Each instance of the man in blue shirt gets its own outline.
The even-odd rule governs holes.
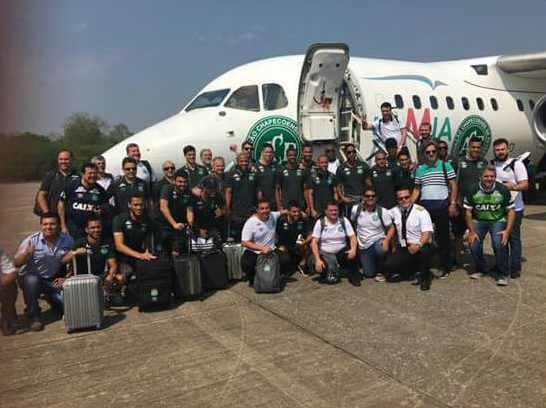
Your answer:
[[[46,295],[54,310],[60,313],[62,312],[62,286],[65,280],[61,271],[62,258],[71,248],[74,242],[68,234],[60,233],[60,221],[58,215],[53,213],[43,213],[40,218],[41,231],[33,234],[23,240],[18,249],[14,261],[14,265],[19,268],[19,278],[27,310],[27,316],[31,321],[30,330],[39,331],[43,329],[43,324],[40,316],[39,297],[42,293]]]

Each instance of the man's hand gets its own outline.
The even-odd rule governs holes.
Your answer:
[[[317,218],[318,216],[318,212],[314,209],[312,210],[311,211],[311,217],[313,218]]]
[[[53,282],[53,286],[57,289],[62,289],[65,279],[66,278],[58,277],[56,278],[55,278]]]
[[[315,269],[317,273],[322,274],[324,271],[325,267],[325,263],[319,258],[315,263]]]
[[[383,239],[382,242],[382,249],[384,252],[388,252],[389,248],[389,241],[387,239]]]
[[[420,251],[421,247],[420,245],[416,244],[409,244],[408,247],[408,252],[411,254],[415,254]]]
[[[274,250],[269,247],[265,246],[261,246],[261,251],[263,254],[267,254],[272,252]]]
[[[67,227],[66,226],[62,226],[61,228],[61,232],[65,234],[69,234],[69,231]]]
[[[468,236],[468,241],[469,245],[471,245],[475,242],[479,242],[479,238],[475,231],[469,231]]]
[[[148,261],[156,259],[156,256],[155,256],[147,250],[145,252],[140,254],[139,259],[141,260]]]
[[[506,246],[508,244],[509,240],[509,234],[508,230],[505,229],[505,230],[499,232],[498,235],[502,236],[501,237],[501,242],[503,246]]]
[[[347,251],[346,250],[347,258],[350,260],[354,259],[356,256],[357,251],[355,246],[355,248],[352,248]]]
[[[182,223],[176,223],[172,225],[175,230],[179,230],[179,231],[183,229],[185,225]]]
[[[352,204],[352,199],[347,197],[343,197],[342,200],[342,202],[348,204]]]
[[[73,253],[73,255],[78,256],[85,255],[87,253],[87,249],[85,247],[81,247],[72,251]]]
[[[510,190],[515,190],[517,184],[509,181],[504,181],[502,182],[505,187]]]

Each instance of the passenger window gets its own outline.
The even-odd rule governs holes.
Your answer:
[[[455,109],[454,108],[454,103],[452,98],[448,96],[447,98],[446,96],[446,101],[447,107],[451,110]]]
[[[476,97],[476,102],[479,110],[482,111],[483,111],[485,106],[484,105],[483,99],[478,97],[477,99]]]
[[[534,110],[535,104],[534,100],[529,100],[529,105],[531,110]]]
[[[402,109],[404,106],[404,104],[402,96],[398,94],[396,94],[395,97],[395,104],[398,109]]]
[[[461,101],[462,103],[462,105],[465,110],[469,110],[470,108],[469,101],[467,97],[462,97]]]
[[[491,98],[490,102],[491,102],[492,109],[495,111],[499,110],[498,109],[498,104],[495,98]]]
[[[519,99],[516,100],[517,106],[519,111],[524,111],[524,106],[523,102]]]
[[[262,86],[263,102],[264,110],[275,110],[283,108],[287,106],[288,102],[285,93],[283,89],[280,85],[273,83],[268,84],[263,84]]]
[[[434,96],[430,96],[429,101],[430,99],[430,104],[433,110],[434,108],[434,110],[438,109],[438,101],[436,97]]]
[[[413,104],[416,109],[421,109],[421,101],[419,96],[415,95],[413,95],[412,100],[413,100]]]
[[[225,104],[226,107],[237,109],[253,111],[259,111],[259,105],[258,88],[255,84],[250,86],[245,86],[241,87],[234,92]]]

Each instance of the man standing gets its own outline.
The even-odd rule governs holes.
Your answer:
[[[419,271],[419,279],[420,289],[425,291],[430,289],[432,278],[430,267],[431,251],[429,243],[433,229],[432,222],[429,214],[425,208],[417,204],[412,204],[410,190],[406,189],[397,190],[397,197],[398,205],[391,210],[391,214],[398,238],[398,249],[388,257],[385,263],[385,272],[387,279],[391,279],[395,274],[406,275],[413,270]]]
[[[346,144],[345,151],[347,161],[340,165],[336,173],[336,177],[338,184],[338,196],[340,201],[343,206],[340,210],[345,216],[348,216],[353,205],[357,204],[360,200],[365,188],[370,185],[369,174],[369,166],[364,162],[357,161],[356,148],[353,144]]]
[[[328,170],[328,158],[325,154],[318,157],[318,168],[313,174],[309,173],[305,183],[307,194],[307,206],[309,209],[309,215],[315,220],[322,215],[328,202],[333,201],[337,202],[337,183],[335,175]]]
[[[108,197],[113,197],[115,205],[115,214],[117,215],[127,211],[128,202],[131,196],[135,194],[143,195],[145,205],[145,209],[151,208],[150,191],[147,183],[142,179],[136,176],[138,164],[134,158],[127,157],[122,160],[122,168],[124,175],[115,180],[110,186],[107,192]]]
[[[212,170],[212,161],[213,157],[212,150],[208,148],[202,148],[200,152],[200,158],[202,165],[207,171],[209,174]]]
[[[220,234],[223,240],[226,239],[225,234],[225,205],[224,200],[218,189],[218,182],[216,177],[209,175],[202,179],[201,183],[203,188],[201,189],[199,197],[194,197],[192,206],[193,212],[194,224],[200,236],[204,238],[212,237]]]
[[[61,292],[64,280],[64,274],[61,270],[62,258],[72,247],[74,241],[68,234],[60,233],[60,225],[59,216],[54,213],[43,213],[40,218],[41,231],[33,234],[23,240],[18,249],[14,259],[15,267],[20,268],[19,279],[25,301],[27,318],[31,321],[30,327],[31,331],[40,331],[44,327],[41,318],[41,311],[39,305],[39,298],[42,293],[46,295],[54,311],[61,315],[63,309]]]
[[[407,135],[403,118],[392,113],[392,105],[388,102],[383,102],[380,107],[381,111],[381,117],[376,119],[371,125],[367,123],[365,115],[362,122],[363,130],[374,130],[381,138],[384,143],[390,138],[394,138],[397,142],[398,147],[405,147]]]
[[[153,198],[154,203],[158,206],[159,204],[159,197],[163,186],[168,185],[173,185],[175,177],[174,176],[175,170],[176,170],[174,162],[167,160],[162,165],[162,169],[165,176],[154,185]]]
[[[255,175],[249,170],[249,160],[248,155],[241,153],[237,157],[237,165],[234,170],[230,171],[226,176],[225,187],[226,185],[225,194],[226,209],[230,224],[230,235],[235,241],[239,241],[242,228],[245,222],[252,214],[256,208],[257,196]]]
[[[483,253],[483,241],[486,235],[490,234],[496,262],[496,267],[499,273],[497,280],[497,285],[506,287],[510,274],[508,248],[509,236],[515,221],[515,214],[510,194],[507,188],[500,183],[495,182],[496,170],[493,165],[488,165],[481,173],[480,183],[469,189],[464,197],[464,203],[466,223],[469,230],[470,247],[476,270],[470,278],[477,279],[488,273],[489,269]]]
[[[385,152],[380,150],[375,153],[375,165],[370,170],[370,175],[371,183],[377,195],[376,199],[378,204],[386,209],[390,209],[396,205],[396,195],[395,191],[396,177],[396,169],[387,166],[387,160]]]
[[[153,184],[157,181],[156,176],[154,172],[150,163],[146,160],[141,160],[141,155],[139,147],[136,143],[131,143],[126,146],[126,151],[127,157],[131,157],[135,160],[137,168],[135,176],[139,178],[144,181],[147,185],[149,191],[152,191]]]
[[[283,166],[278,167],[276,171],[275,186],[275,195],[277,207],[280,211],[287,209],[289,201],[296,201],[301,208],[305,208],[304,191],[305,172],[299,166],[297,162],[297,150],[291,146],[286,150],[287,163]]]
[[[82,175],[80,180],[71,182],[61,194],[57,208],[61,223],[62,232],[70,234],[74,240],[85,237],[85,230],[87,219],[91,216],[100,215],[102,211],[102,207],[107,201],[107,195],[104,189],[96,183],[97,169],[96,165],[92,163],[87,163],[82,166]]]
[[[255,167],[256,184],[259,200],[267,200],[273,209],[276,206],[275,193],[275,182],[277,166],[273,161],[274,153],[272,145],[268,143],[265,143],[262,148],[261,156]]]
[[[182,169],[178,169],[175,174],[174,185],[165,185],[160,194],[160,214],[161,246],[164,253],[171,255],[176,255],[187,252],[187,240],[182,235],[182,230],[189,225],[193,225],[193,197],[188,185],[188,177],[186,172]]]
[[[79,172],[72,166],[73,155],[71,151],[62,148],[57,155],[57,169],[47,172],[42,181],[36,197],[36,204],[35,213],[38,214],[52,212],[56,213],[58,200],[61,194],[69,183],[80,178]]]
[[[326,204],[325,216],[317,220],[314,226],[312,234],[311,249],[313,257],[313,264],[317,273],[323,275],[323,280],[328,283],[336,283],[340,281],[338,272],[331,273],[332,270],[336,271],[338,266],[346,269],[350,283],[355,286],[361,286],[361,278],[358,272],[357,259],[357,239],[352,226],[348,219],[339,215],[339,211],[337,203],[331,201]],[[334,281],[328,280],[328,275],[333,277]],[[325,276],[324,272],[331,271]]]
[[[411,159],[408,152],[402,151],[398,153],[397,157],[399,165],[394,168],[396,172],[396,191],[404,187],[412,191],[414,187],[414,171],[412,167]]]
[[[188,175],[188,182],[190,190],[197,186],[202,178],[206,176],[208,172],[206,168],[196,163],[196,151],[195,147],[191,145],[186,145],[183,149],[184,156],[187,163],[179,169],[185,171]]]
[[[416,144],[417,156],[417,163],[422,164],[426,160],[425,153],[425,146],[428,142],[433,140],[431,132],[431,124],[428,122],[424,122],[420,124],[418,132],[419,138]]]
[[[325,146],[324,153],[328,159],[328,171],[334,174],[336,174],[338,168],[340,164],[340,162],[338,158],[337,157],[337,150],[335,145],[333,144],[329,144]]]
[[[95,164],[97,168],[97,178],[96,182],[106,191],[114,179],[113,175],[105,171],[106,165],[105,158],[101,155],[97,155],[92,157],[91,162]]]
[[[4,248],[0,248],[0,302],[2,325],[2,334],[7,336],[15,334],[17,330],[16,324],[17,316],[15,304],[17,299],[17,270],[3,249]]]
[[[455,173],[451,165],[437,158],[437,146],[435,142],[429,142],[425,148],[426,161],[417,168],[415,176],[415,186],[412,195],[412,202],[417,203],[419,199],[419,202],[429,213],[435,228],[435,234],[439,248],[443,273],[441,277],[448,277],[452,264],[449,218],[457,216],[458,212],[457,204],[458,190]]]
[[[524,205],[522,192],[527,190],[529,186],[527,170],[522,162],[513,158],[509,158],[509,145],[506,139],[501,138],[493,141],[493,149],[495,158],[493,162],[496,168],[496,181],[500,182],[510,191],[514,204],[515,218],[513,227],[510,234],[509,244],[510,256],[510,276],[513,278],[519,278],[521,274],[522,253],[521,226],[524,210]]]

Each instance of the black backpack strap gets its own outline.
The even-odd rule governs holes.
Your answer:
[[[377,205],[377,213],[382,226],[384,231],[386,232],[387,229],[384,222],[382,217],[383,213],[383,208],[381,206]]]

